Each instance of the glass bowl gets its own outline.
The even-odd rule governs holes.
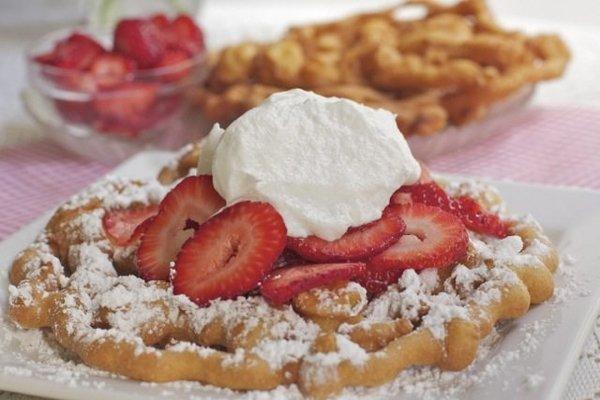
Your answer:
[[[55,43],[76,31],[91,36],[104,45],[110,44],[110,38],[99,36],[83,28],[57,30],[43,37],[27,52],[28,87],[24,92],[23,98],[26,108],[33,117],[45,127],[49,136],[64,147],[81,155],[109,163],[122,160],[141,150],[154,149],[174,149],[192,140],[198,133],[194,127],[201,123],[199,113],[191,111],[190,89],[202,82],[206,76],[206,57],[204,52],[194,57],[166,67],[132,71],[117,82],[110,81],[116,79],[109,74],[97,76],[85,71],[64,69],[36,62],[34,58],[51,50]]]

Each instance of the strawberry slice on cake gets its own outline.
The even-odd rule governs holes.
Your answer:
[[[146,280],[169,280],[170,264],[175,258],[184,242],[192,236],[196,228],[224,206],[225,202],[215,190],[212,183],[212,177],[208,175],[191,176],[184,179],[168,193],[160,204],[158,213],[151,222],[142,236],[139,248],[137,252],[137,263],[140,276]]]
[[[441,208],[443,210],[453,214],[460,218],[467,228],[479,233],[486,234],[502,238],[508,236],[510,228],[510,224],[506,221],[502,221],[498,216],[485,210],[473,199],[466,196],[462,196],[455,198],[449,196],[437,183],[431,181],[402,187],[394,193],[391,199],[391,204],[399,204],[420,203]]]
[[[198,305],[205,305],[211,300],[218,298],[227,299],[242,295],[255,288],[270,271],[274,263],[285,248],[287,231],[282,218],[269,203],[244,201],[230,206],[201,225],[191,239],[187,241],[177,256],[172,283],[175,294],[184,294]]]
[[[149,205],[144,207],[129,209],[120,209],[107,211],[102,220],[104,230],[111,241],[119,246],[125,246],[133,242],[140,237],[142,231],[147,225],[146,221],[150,220],[155,216],[158,211],[158,205]]]
[[[416,204],[400,206],[400,213],[406,225],[406,229],[403,236],[389,248],[371,259],[367,264],[368,272],[357,280],[372,293],[376,293],[384,290],[388,285],[396,282],[404,269],[442,268],[450,266],[458,262],[466,256],[469,240],[467,230],[459,218],[437,207],[416,203]]]
[[[328,241],[315,236],[311,236],[304,238],[289,238],[287,247],[308,260],[318,262],[336,262],[359,261],[364,260],[388,248],[399,239],[405,229],[405,225],[399,214],[393,208],[387,207],[380,219],[356,228],[351,228],[339,239],[332,241]]]
[[[302,292],[318,287],[341,281],[348,281],[365,273],[366,265],[359,262],[357,263],[342,263],[322,264],[302,265],[278,269],[271,273],[263,282],[261,286],[261,294],[270,302],[274,304],[283,304],[290,300],[296,295]]]

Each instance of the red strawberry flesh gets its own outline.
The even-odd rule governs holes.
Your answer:
[[[175,49],[183,50],[191,56],[193,56],[204,50],[204,41],[202,31],[190,17],[184,14],[181,14],[172,21],[165,38],[168,46]]]
[[[353,279],[366,289],[369,294],[374,295],[380,294],[386,290],[388,286],[397,282],[403,272],[403,269],[377,270],[367,269],[364,273]]]
[[[353,278],[364,274],[366,267],[365,263],[342,263],[322,264],[302,265],[279,269],[272,272],[263,282],[261,286],[261,294],[270,302],[274,304],[282,304],[287,302],[300,293],[321,286],[340,281],[347,281]]]
[[[156,101],[158,88],[156,84],[151,83],[133,82],[126,82],[111,87],[102,91],[97,94],[93,101],[94,108],[105,124],[118,124],[127,128],[135,128],[143,126],[142,122],[147,118],[151,117],[151,111]]]
[[[132,243],[140,239],[145,232],[152,223],[153,222],[156,215],[153,215],[148,218],[139,224],[134,230],[129,240],[129,243]]]
[[[137,19],[123,19],[118,24],[114,32],[114,50],[120,53],[135,60],[138,64],[140,68],[148,68],[152,67],[162,59],[165,49],[165,45],[160,30],[151,20]]]
[[[57,67],[66,69],[85,70],[93,63],[94,59],[105,51],[101,45],[89,36],[79,33],[74,33],[65,39],[57,43],[52,53],[53,59],[53,64]]]
[[[166,14],[158,13],[150,17],[151,22],[158,28],[161,29],[169,28],[168,27],[170,23],[168,19],[165,15]]]
[[[190,219],[198,224],[202,224],[217,211],[225,205],[224,201],[215,190],[212,184],[212,177],[207,175],[201,176],[191,176],[184,179],[167,194],[159,206],[159,211],[142,236],[137,254],[137,263],[140,276],[146,280],[167,280],[169,276],[170,264],[175,258],[184,242],[192,236],[194,231],[189,224]]]
[[[370,269],[380,271],[391,270],[435,268],[441,268],[449,266],[460,260],[466,255],[468,243],[468,233],[459,218],[436,207],[419,204],[401,207],[401,215],[406,225],[405,234],[391,247],[371,259],[368,265]]]
[[[92,64],[90,68],[90,71],[100,86],[105,87],[113,86],[126,80],[130,74],[134,71],[136,66],[134,61],[131,59],[121,55],[113,53],[107,53],[97,57]]]
[[[191,239],[187,241],[177,256],[173,281],[174,293],[186,295],[198,305],[204,305],[214,299],[220,298],[224,299],[237,297],[255,288],[271,270],[275,261],[285,247],[287,232],[282,218],[272,206],[267,203],[246,201],[235,204],[225,209],[201,225]]]
[[[484,210],[478,202],[471,198],[466,196],[462,196],[455,199],[455,201],[460,205],[460,218],[467,227],[473,231],[498,237],[503,238],[510,234],[511,225],[509,222],[501,220],[497,215]]]
[[[464,196],[457,198],[452,198],[438,185],[434,182],[418,184],[402,187],[392,196],[391,202],[395,204],[407,204],[412,202],[425,204],[438,207],[459,217],[468,229],[481,233],[496,236],[501,238],[506,237],[509,233],[510,225],[506,222],[502,221],[498,216],[485,210],[474,200],[468,197]]]
[[[394,206],[386,208],[379,220],[370,223],[356,228],[352,228],[340,238],[333,241],[329,241],[313,236],[302,238],[289,238],[287,247],[306,259],[315,262],[333,262],[362,261],[386,249],[398,240],[404,231],[405,225]]]
[[[142,223],[153,216],[158,212],[158,205],[149,205],[144,207],[139,208],[110,210],[105,213],[102,220],[104,230],[111,241],[119,246],[124,246],[130,244],[136,236],[135,232]]]
[[[164,56],[157,65],[157,68],[163,68],[167,71],[161,75],[162,79],[168,82],[180,80],[188,76],[191,70],[189,60],[189,55],[185,51],[179,50],[167,50]]]

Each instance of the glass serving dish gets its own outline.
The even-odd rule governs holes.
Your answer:
[[[36,62],[33,57],[48,52],[56,42],[76,31],[93,37],[104,45],[110,41],[110,37],[102,37],[84,28],[72,28],[55,31],[41,38],[27,53],[28,88],[24,91],[23,98],[27,111],[46,128],[48,136],[66,148],[81,155],[110,163],[122,160],[143,149],[174,149],[194,139],[199,116],[190,110],[189,90],[204,80],[206,75],[205,52],[194,57],[166,67],[131,71],[124,82],[101,89],[104,77],[98,78],[85,71],[69,70]]]

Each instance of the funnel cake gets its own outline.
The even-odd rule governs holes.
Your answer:
[[[13,322],[24,329],[48,329],[62,347],[74,353],[89,366],[139,380],[155,382],[190,380],[237,390],[271,390],[278,386],[295,384],[306,397],[325,398],[352,386],[377,386],[394,379],[402,369],[420,365],[433,365],[445,370],[462,370],[474,360],[480,341],[488,335],[497,321],[523,316],[531,306],[552,297],[558,255],[543,231],[531,218],[508,217],[496,189],[479,183],[437,181],[449,196],[468,196],[489,212],[500,213],[508,225],[507,236],[500,238],[468,230],[468,244],[465,256],[445,268],[406,269],[380,293],[369,293],[359,278],[320,285],[298,293],[286,304],[271,304],[256,289],[231,299],[218,299],[200,307],[184,295],[174,293],[172,284],[164,281],[145,281],[137,276],[136,253],[140,239],[134,235],[128,244],[118,244],[107,232],[105,216],[113,210],[139,210],[160,203],[173,184],[184,178],[197,163],[197,145],[192,145],[160,173],[160,182],[107,178],[69,200],[58,209],[36,241],[18,255],[10,273],[9,315]],[[276,266],[289,265],[293,257],[286,249]]]
[[[379,12],[359,14],[328,23],[303,25],[291,28],[279,39],[270,43],[245,42],[226,47],[215,54],[207,83],[198,93],[198,104],[209,120],[226,125],[274,93],[297,87],[313,91],[325,96],[343,97],[377,108],[383,108],[395,113],[398,127],[406,135],[430,135],[441,131],[449,125],[459,126],[485,117],[492,105],[517,94],[519,90],[543,81],[558,78],[563,74],[570,57],[569,50],[561,38],[554,34],[529,35],[499,26],[483,0],[462,0],[451,6],[431,0],[405,1],[393,8]],[[397,14],[409,14],[416,9],[424,12],[421,18],[398,19]]]

